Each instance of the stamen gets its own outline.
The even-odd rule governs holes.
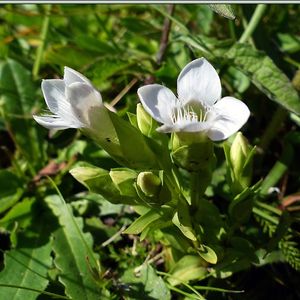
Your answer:
[[[173,124],[178,123],[197,123],[195,122],[205,123],[207,120],[208,115],[212,108],[211,106],[204,105],[203,104],[201,108],[197,109],[197,113],[194,106],[190,105],[185,105],[181,102],[178,102],[176,106],[170,111],[170,117]]]

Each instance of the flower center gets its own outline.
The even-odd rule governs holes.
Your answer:
[[[194,123],[199,122],[203,123],[207,121],[209,113],[213,107],[201,105],[198,103],[189,103],[184,105],[182,103],[178,103],[175,108],[171,111],[171,116],[172,122],[173,124],[178,123]]]

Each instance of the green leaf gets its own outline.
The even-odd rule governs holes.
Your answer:
[[[268,244],[266,248],[266,252],[265,256],[274,250],[275,250],[278,245],[278,244],[287,233],[289,229],[292,222],[291,218],[288,212],[287,211],[283,211],[281,215],[279,220],[279,224],[277,225],[276,230],[274,234]]]
[[[300,102],[298,94],[287,77],[274,63],[264,52],[253,49],[251,45],[245,44],[236,44],[228,51],[226,56],[230,59],[233,65],[235,66],[248,76],[253,83],[265,94],[272,100],[283,106],[284,108],[297,114],[300,114]]]
[[[127,121],[124,120],[117,116],[115,113],[109,112],[111,120],[113,124],[117,134],[119,140],[123,155],[126,160],[126,166],[132,168],[136,168],[141,169],[146,168],[148,169],[157,167],[157,161],[156,157],[152,151],[147,143],[147,138],[143,136],[141,132]]]
[[[42,291],[47,287],[49,281],[47,275],[48,271],[52,265],[52,260],[51,253],[52,249],[51,240],[49,239],[51,226],[48,225],[53,221],[46,217],[40,217],[36,219],[31,229],[27,229],[18,236],[17,248],[5,253],[4,262],[4,270],[0,273],[0,294],[0,299],[18,300],[21,299],[32,300],[37,298],[38,293],[21,288],[22,287],[26,288],[27,287]],[[15,288],[1,286],[1,284],[8,284],[21,287],[20,288]]]
[[[180,259],[172,269],[169,274],[173,276],[168,277],[168,282],[172,285],[174,286],[179,284],[183,282],[186,283],[191,280],[201,280],[207,273],[206,266],[205,268],[205,263],[201,257],[194,255],[186,255]]]
[[[176,212],[173,217],[172,221],[175,226],[177,226],[184,235],[185,236],[189,239],[193,241],[196,241],[197,239],[195,235],[194,231],[192,228],[190,220],[188,222],[186,216],[183,216],[181,213],[177,212]]]
[[[117,204],[136,204],[136,197],[128,196],[121,195],[120,189],[117,188],[112,179],[109,171],[90,165],[88,166],[82,166],[73,168],[70,172],[73,177],[86,187],[92,192],[100,194],[106,199],[112,203]]]
[[[129,299],[143,299],[147,300],[154,299],[160,300],[162,299],[166,300],[171,299],[170,292],[162,278],[156,274],[155,270],[149,265],[144,264],[141,269],[138,277],[134,275],[134,270],[132,269],[127,270],[122,277],[123,282],[130,285],[130,289],[129,289],[124,293],[130,297]]]
[[[45,200],[52,211],[57,217],[61,226],[54,234],[54,240],[53,247],[55,255],[55,265],[60,271],[59,280],[65,287],[65,291],[66,295],[73,299],[98,299],[101,291],[96,281],[99,274],[97,258],[92,249],[93,243],[91,235],[82,231],[83,227],[83,220],[80,218],[75,218],[70,210],[70,206],[65,203],[61,197],[57,196],[48,196]]]
[[[29,163],[36,167],[36,169],[40,168],[45,160],[45,152],[43,140],[40,129],[33,120],[32,117],[36,96],[33,84],[29,72],[21,64],[9,58],[8,60],[0,63],[0,88],[1,92],[0,103],[0,108],[4,117],[6,127],[11,134],[20,151],[25,156]]]
[[[151,209],[143,215],[142,215],[131,224],[124,232],[124,233],[129,234],[138,234],[142,232],[148,225],[157,220],[161,218],[161,214],[155,209]]]
[[[32,218],[32,207],[36,200],[36,198],[28,198],[30,199],[25,198],[24,200],[14,205],[12,209],[8,211],[2,219],[0,219],[0,227],[10,230],[10,226],[13,226],[16,222],[21,226],[24,228],[29,224]]]
[[[110,170],[109,174],[113,182],[116,186],[119,191],[121,196],[126,196],[137,197],[136,189],[135,188],[135,184],[137,176],[136,172],[130,169],[126,168],[116,168]]]
[[[248,221],[252,213],[252,211],[255,195],[257,194],[260,187],[262,181],[258,181],[256,184],[249,188],[245,188],[240,194],[236,195],[230,204],[228,209],[229,215],[234,221],[240,223],[244,223]]]
[[[231,5],[225,4],[209,4],[209,6],[212,10],[220,15],[229,19],[235,19],[235,16]]]
[[[2,213],[6,210],[14,205],[20,198],[23,192],[22,181],[14,174],[6,170],[0,170],[0,213]]]
[[[205,245],[201,244],[199,248],[198,249],[198,253],[203,259],[209,263],[214,264],[216,264],[218,259],[217,260],[217,256],[214,250],[211,248]]]

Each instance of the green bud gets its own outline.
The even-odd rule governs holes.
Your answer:
[[[211,169],[215,159],[213,147],[213,142],[206,137],[206,136],[202,134],[188,133],[174,133],[172,136],[172,157],[175,163],[182,168],[192,172],[194,172],[207,169]]]
[[[245,161],[250,152],[250,148],[247,139],[243,136],[241,132],[238,132],[232,144],[230,151],[230,158],[233,165],[234,173],[238,174],[242,172]]]
[[[172,200],[172,195],[168,187],[164,182],[165,173],[162,170],[156,173],[150,172],[141,172],[137,177],[136,186],[136,190],[141,200],[151,206],[156,206],[162,207],[160,206]]]
[[[158,176],[151,172],[140,172],[137,178],[137,184],[138,186],[144,194],[148,197],[153,197],[158,196],[161,189],[161,187],[162,183],[160,178]]]
[[[152,136],[153,133],[156,132],[155,130],[157,127],[156,121],[147,113],[141,104],[142,103],[139,103],[136,110],[137,122],[139,130],[145,135],[148,136]]]
[[[233,184],[234,185],[234,189],[238,192],[242,191],[244,188],[249,187],[252,177],[253,157],[255,153],[255,148],[251,147],[248,142],[246,138],[243,136],[241,132],[238,132],[234,140],[230,149],[229,156],[231,168]]]

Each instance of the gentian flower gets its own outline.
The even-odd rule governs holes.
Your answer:
[[[83,128],[90,127],[90,111],[94,108],[98,108],[103,107],[101,95],[93,86],[87,78],[78,72],[70,68],[66,67],[64,69],[64,75],[63,79],[51,79],[43,80],[41,85],[43,94],[47,105],[52,114],[45,114],[41,116],[33,116],[36,121],[41,125],[49,129]]]
[[[178,97],[176,97],[170,89],[158,84],[153,84],[144,86],[138,89],[138,95],[145,110],[157,121],[163,124],[157,130],[164,133],[177,132],[188,132],[193,133],[200,132],[205,134],[213,141],[218,141],[223,140],[239,130],[245,123],[249,117],[250,113],[249,109],[243,102],[232,97],[225,97],[221,99],[221,85],[219,77],[216,71],[210,63],[205,58],[199,58],[186,65],[181,72],[177,80],[177,89]]]

